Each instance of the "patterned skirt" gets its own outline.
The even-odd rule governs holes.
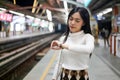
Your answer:
[[[86,70],[74,70],[62,69],[62,72],[60,76],[60,80],[89,80],[88,73],[88,71]]]

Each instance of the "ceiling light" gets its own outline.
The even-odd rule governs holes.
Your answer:
[[[10,10],[9,12],[13,14],[19,15],[20,16],[24,16],[24,14],[18,12],[12,11]]]
[[[106,9],[101,13],[106,14],[112,11],[112,8],[108,8]]]
[[[108,8],[104,10],[97,14],[98,19],[101,19],[103,15],[108,13],[112,11],[112,8]]]
[[[26,16],[27,18],[34,19],[34,17],[27,15]]]

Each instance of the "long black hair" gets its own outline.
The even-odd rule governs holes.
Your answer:
[[[83,30],[85,34],[90,33],[88,34],[92,34],[90,26],[90,17],[89,13],[86,8],[82,7],[76,7],[74,8],[70,11],[70,12],[68,16],[67,25],[68,23],[66,34],[65,32],[66,38],[65,36],[64,43],[66,41],[70,31],[68,22],[70,17],[74,14],[74,13],[79,12],[80,15],[84,23],[84,24],[81,29],[82,30]]]

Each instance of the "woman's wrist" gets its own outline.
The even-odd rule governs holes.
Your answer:
[[[60,44],[60,48],[64,49],[63,44]]]
[[[60,44],[60,48],[64,49],[68,49],[68,46],[64,44]]]

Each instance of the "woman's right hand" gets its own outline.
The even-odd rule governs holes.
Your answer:
[[[61,49],[60,45],[61,43],[57,40],[53,40],[51,44],[51,48],[57,50]]]

